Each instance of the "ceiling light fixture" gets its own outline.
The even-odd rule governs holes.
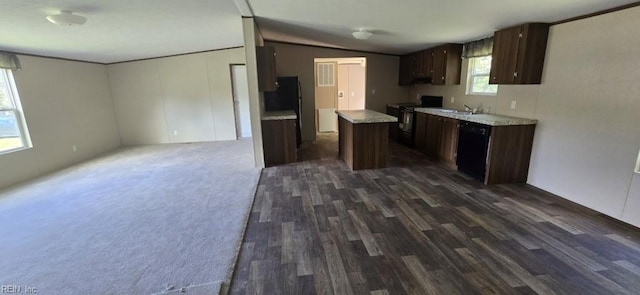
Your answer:
[[[372,33],[364,29],[359,29],[359,30],[352,33],[353,37],[356,39],[361,40],[365,40],[369,39],[372,35]]]
[[[59,25],[64,26],[81,25],[85,23],[87,19],[86,17],[79,15],[74,15],[71,11],[63,10],[59,14],[51,15],[46,17],[49,22]]]

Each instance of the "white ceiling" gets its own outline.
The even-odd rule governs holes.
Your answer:
[[[466,42],[493,35],[495,30],[527,22],[554,22],[632,3],[638,0],[542,0],[530,1],[496,0],[481,1],[475,0],[324,0],[320,1],[300,0],[248,0],[257,18],[257,23],[264,38],[272,40],[395,54],[404,54],[448,42]],[[350,34],[358,28],[366,28],[375,34],[368,40],[356,40]]]
[[[243,46],[243,40],[241,16],[232,0],[42,0],[0,0],[0,50],[106,63],[232,47]],[[89,19],[83,26],[59,26],[49,23],[46,19],[46,15],[58,13],[59,10],[70,10]]]
[[[0,0],[0,50],[97,62],[106,63],[241,46],[243,42],[241,16],[233,0]],[[447,42],[464,42],[491,35],[497,29],[530,21],[552,22],[636,2],[632,0],[548,0],[526,1],[500,0],[483,1],[471,0],[324,0],[320,1],[300,0],[248,0],[264,39],[315,45],[396,54],[403,54]],[[83,26],[64,27],[51,24],[44,18],[60,10],[70,10],[89,19]],[[350,33],[359,27],[371,30],[374,34],[368,41],[355,40]]]

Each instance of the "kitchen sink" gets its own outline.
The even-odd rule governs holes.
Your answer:
[[[439,111],[443,113],[448,113],[464,115],[469,115],[473,114],[473,113],[469,111],[465,111],[449,109],[443,109]]]

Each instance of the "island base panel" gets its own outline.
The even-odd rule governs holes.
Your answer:
[[[376,123],[354,124],[342,118],[339,118],[339,150],[340,158],[346,162],[349,167],[353,170],[374,169],[386,167],[388,155],[389,133],[389,123]]]

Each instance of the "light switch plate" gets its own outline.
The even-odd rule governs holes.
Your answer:
[[[455,99],[456,98],[452,96],[451,99],[451,103],[454,103]]]
[[[516,109],[516,105],[517,101],[513,100],[515,101],[511,101],[511,109]]]

